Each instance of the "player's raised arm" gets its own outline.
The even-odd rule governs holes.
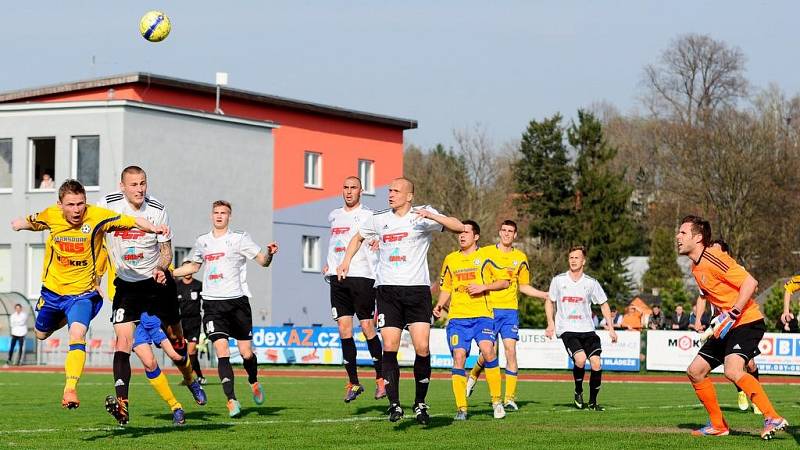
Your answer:
[[[464,224],[457,218],[434,213],[424,208],[413,209],[412,212],[423,218],[432,220],[438,223],[448,230],[455,233],[460,233],[464,232],[465,228]]]
[[[169,227],[164,224],[159,225],[155,225],[148,220],[142,217],[135,217],[135,226],[141,230],[149,233],[162,234],[169,234]]]
[[[174,269],[172,273],[173,277],[177,278],[189,275],[192,275],[198,272],[201,266],[201,264],[192,261],[182,265],[179,267]]]
[[[254,259],[257,263],[263,267],[267,267],[271,264],[273,257],[278,251],[278,246],[277,242],[273,241],[266,245],[266,252],[259,252]]]
[[[529,284],[518,284],[518,290],[525,295],[531,297],[539,298],[544,300],[548,300],[548,293],[534,288]]]
[[[11,227],[13,231],[19,231],[24,230],[33,231],[34,227],[27,220],[23,218],[16,218],[11,221]]]

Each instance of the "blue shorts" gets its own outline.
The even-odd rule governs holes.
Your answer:
[[[167,337],[161,327],[161,322],[158,317],[142,312],[140,320],[136,327],[134,334],[134,339],[133,348],[142,345],[154,344],[158,347],[160,347],[160,343],[167,338]]]
[[[448,323],[446,330],[449,347],[452,355],[455,349],[464,349],[469,357],[472,339],[478,343],[482,341],[490,341],[494,344],[495,340],[495,336],[492,328],[493,320],[487,317],[480,317],[478,318],[473,318],[451,319]]]
[[[519,319],[518,310],[514,309],[494,309],[494,333],[501,335],[502,339],[508,339],[519,340],[519,335],[518,331],[519,327]]]
[[[80,323],[88,327],[91,321],[101,310],[103,299],[96,290],[77,295],[60,295],[42,286],[40,297],[35,308],[37,315],[34,328],[41,332],[49,333],[58,329],[62,321],[66,318],[68,326],[75,322]]]

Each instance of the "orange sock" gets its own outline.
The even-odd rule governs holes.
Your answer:
[[[718,402],[715,389],[710,378],[706,377],[701,382],[692,384],[698,398],[705,407],[708,412],[712,426],[719,429],[726,428],[722,412]]]
[[[763,413],[765,418],[774,418],[778,416],[762,386],[760,384],[753,376],[746,372],[738,381],[736,384],[746,393],[748,397]]]

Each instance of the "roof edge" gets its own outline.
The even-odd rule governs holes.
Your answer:
[[[0,103],[16,102],[31,98],[97,88],[109,87],[134,83],[170,87],[205,93],[216,93],[217,85],[144,72],[131,73],[111,76],[4,92],[0,92]],[[240,89],[220,87],[221,96],[262,103],[319,114],[345,118],[405,129],[415,129],[419,126],[416,120],[378,114],[289,98]]]

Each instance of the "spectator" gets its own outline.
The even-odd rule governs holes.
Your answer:
[[[622,316],[617,313],[616,307],[612,306],[610,311],[611,313],[612,324],[614,328],[621,328]],[[599,322],[599,328],[605,328],[606,324],[605,318]]]
[[[660,305],[656,305],[652,307],[652,312],[649,318],[647,326],[648,329],[656,330],[665,329],[665,318],[661,311]]]
[[[643,313],[636,305],[631,305],[626,308],[626,312],[621,322],[620,327],[629,330],[642,330],[642,319]]]
[[[39,189],[53,189],[55,188],[54,181],[49,173],[46,172],[42,174],[41,183],[40,181]]]
[[[24,346],[25,338],[28,332],[27,323],[28,315],[22,309],[21,304],[16,304],[14,308],[14,312],[9,316],[11,328],[11,342],[6,365],[12,364],[12,362],[15,345],[19,344],[19,353],[17,358],[16,365],[20,365],[24,357]]]
[[[671,329],[676,330],[688,330],[689,324],[689,316],[685,314],[682,305],[678,305],[675,309],[675,313],[672,318],[672,322]]]
[[[696,330],[694,325],[696,321],[697,309],[696,303],[692,308],[692,312],[689,317],[689,323],[688,328],[692,330]],[[704,329],[709,325],[711,319],[710,314],[707,310],[702,313],[701,319],[701,323]]]

